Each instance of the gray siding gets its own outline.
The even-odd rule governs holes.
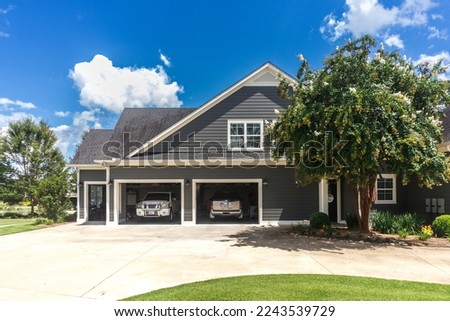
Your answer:
[[[195,133],[195,141],[201,143],[201,146],[208,142],[216,142],[225,147],[227,144],[228,120],[250,119],[261,120],[273,120],[278,118],[273,109],[277,109],[281,112],[287,107],[288,102],[280,98],[277,94],[277,87],[263,86],[251,86],[244,87],[203,114],[190,123],[185,126],[177,133],[181,142],[175,145],[175,150],[181,149],[182,150],[193,146],[193,136],[188,140],[188,136]],[[174,140],[174,136],[168,138],[153,149],[157,151],[167,150],[167,146]]]
[[[79,181],[82,183],[88,181],[99,181],[104,182],[106,179],[106,170],[80,170],[79,175]],[[84,210],[84,184],[79,187],[80,194],[79,192],[78,199],[79,209],[80,215],[79,219],[84,219],[86,214]]]
[[[268,185],[263,186],[263,220],[271,221],[274,220],[303,220],[308,219],[311,213],[318,210],[318,189],[317,184],[313,184],[300,188],[296,188],[293,169],[285,168],[270,168],[266,167],[246,168],[236,168],[218,168],[214,169],[198,168],[117,168],[111,169],[111,179],[178,179],[182,178],[187,179],[252,179],[261,178],[267,181]],[[185,200],[185,221],[192,221],[192,185],[185,186],[184,202]]]

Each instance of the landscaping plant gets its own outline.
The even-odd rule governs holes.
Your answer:
[[[446,215],[441,215],[435,218],[435,219],[432,224],[432,228],[438,237],[450,236],[450,215],[448,214],[444,214]]]
[[[320,212],[316,212],[310,215],[310,227],[313,228],[319,229],[323,228],[327,228],[331,227],[331,222],[329,217],[326,213]]]

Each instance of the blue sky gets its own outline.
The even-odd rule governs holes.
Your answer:
[[[442,59],[450,65],[450,0],[275,0],[271,1],[255,0],[212,0],[84,1],[40,1],[0,0],[0,131],[4,132],[9,122],[27,117],[48,122],[60,139],[58,145],[68,159],[72,155],[83,131],[92,128],[113,128],[123,107],[198,107],[264,63],[270,61],[290,74],[295,75],[299,64],[297,55],[302,54],[314,68],[320,68],[323,60],[337,46],[352,38],[369,33],[391,50],[398,50],[416,62],[427,60],[433,62]]]

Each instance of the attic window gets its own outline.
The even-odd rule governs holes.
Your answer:
[[[234,120],[228,122],[228,145],[229,149],[241,149],[258,150],[262,149],[263,135],[263,125],[262,121],[258,120]]]

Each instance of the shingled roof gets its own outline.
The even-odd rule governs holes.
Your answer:
[[[78,148],[70,164],[94,164],[94,159],[103,159],[102,147],[105,142],[109,141],[114,131],[110,129],[91,129],[86,135],[83,140],[81,144]]]
[[[118,152],[123,157],[123,134],[128,132],[130,141],[135,141],[145,143],[183,118],[194,110],[193,108],[125,108],[122,113],[114,129],[110,130],[100,130],[92,129],[87,135],[78,149],[71,163],[72,164],[95,164],[93,160],[107,160],[111,158],[104,155],[102,151],[102,146],[107,142],[120,142],[120,150],[114,149],[114,153]]]

